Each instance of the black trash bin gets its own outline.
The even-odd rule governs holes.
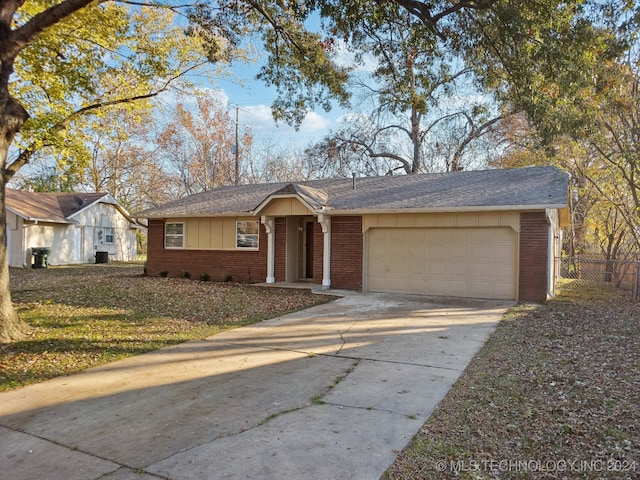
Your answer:
[[[37,247],[32,249],[32,254],[34,258],[34,261],[31,268],[48,268],[48,257],[51,253],[51,247]]]
[[[95,258],[95,263],[98,264],[104,263],[108,263],[109,260],[107,251],[96,251]]]

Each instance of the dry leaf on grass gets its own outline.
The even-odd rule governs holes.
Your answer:
[[[32,328],[26,341],[0,346],[0,390],[17,387],[59,375],[67,374],[117,359],[192,339],[210,336],[223,329],[244,325],[329,301],[331,297],[313,294],[305,290],[273,289],[240,284],[207,282],[185,279],[144,277],[142,266],[127,266],[112,264],[42,269],[17,269],[11,271],[12,298],[20,315]]]
[[[640,330],[640,303],[628,300],[617,291],[598,286],[597,291],[572,292],[570,283],[558,299],[538,307],[519,306],[512,309],[420,431],[385,474],[386,479],[640,479]]]

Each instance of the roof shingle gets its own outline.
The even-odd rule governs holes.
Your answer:
[[[6,206],[11,209],[20,216],[28,220],[59,223],[74,223],[68,218],[89,205],[109,194],[105,193],[49,193],[31,192],[11,189],[7,188],[6,193]]]
[[[333,179],[285,183],[257,184],[222,187],[174,201],[167,204],[140,212],[136,216],[143,218],[171,218],[197,216],[252,215],[255,208],[272,195],[290,194],[299,196],[319,211],[324,206],[327,213],[347,213],[352,211],[360,214],[409,209],[414,210],[456,210],[473,208],[484,209],[504,209],[565,208],[567,204],[568,175],[555,167],[538,167],[400,176],[368,177],[354,179]]]

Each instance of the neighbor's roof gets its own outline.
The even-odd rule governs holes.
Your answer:
[[[122,211],[125,217],[129,218],[128,213],[122,209],[108,193],[45,193],[16,190],[7,188],[6,193],[6,208],[26,220],[53,223],[75,223],[73,217],[82,210],[98,202],[114,204]]]
[[[319,213],[334,214],[361,214],[400,211],[430,211],[483,210],[525,210],[567,207],[568,175],[555,167],[529,167],[517,169],[502,169],[448,173],[358,178],[354,180],[349,178],[283,183],[258,184],[222,187],[174,201],[167,204],[140,212],[136,216],[143,218],[169,218],[238,215],[255,215],[258,208],[270,199],[286,196],[298,196]]]

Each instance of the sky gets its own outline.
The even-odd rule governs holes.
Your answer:
[[[263,83],[253,78],[250,72],[245,72],[239,67],[235,73],[248,76],[244,85],[239,85],[231,81],[223,81],[211,87],[219,92],[226,101],[229,109],[235,116],[235,108],[239,108],[238,115],[240,128],[249,127],[256,138],[275,141],[279,144],[300,148],[304,148],[310,143],[319,140],[328,133],[331,129],[335,130],[340,119],[346,112],[337,106],[328,113],[321,109],[308,113],[298,130],[281,122],[276,125],[271,113],[271,104],[276,98],[276,90],[265,87]]]
[[[284,146],[303,149],[310,143],[320,140],[331,128],[335,129],[340,117],[344,112],[336,108],[327,113],[321,109],[309,113],[297,131],[283,122],[276,124],[271,114],[271,104],[276,98],[277,94],[275,88],[266,87],[260,80],[256,80],[257,66],[238,65],[232,68],[235,79],[222,79],[200,87],[212,90],[215,95],[220,97],[232,114],[230,118],[234,118],[238,107],[238,120],[241,132],[246,127],[250,128],[257,141],[262,140]]]
[[[239,108],[239,122],[241,130],[245,126],[250,128],[256,139],[264,139],[268,141],[275,141],[280,145],[303,149],[311,143],[319,141],[332,130],[337,130],[340,121],[348,112],[335,102],[331,111],[325,112],[320,106],[314,111],[308,113],[305,119],[297,130],[281,122],[276,125],[271,113],[271,105],[278,95],[274,87],[268,87],[261,81],[255,78],[258,73],[261,60],[255,63],[249,64],[239,63],[232,66],[231,71],[235,79],[228,78],[221,78],[215,82],[206,86],[216,91],[226,100],[229,109],[235,116],[235,106]],[[343,58],[337,58],[338,63],[348,61]]]

